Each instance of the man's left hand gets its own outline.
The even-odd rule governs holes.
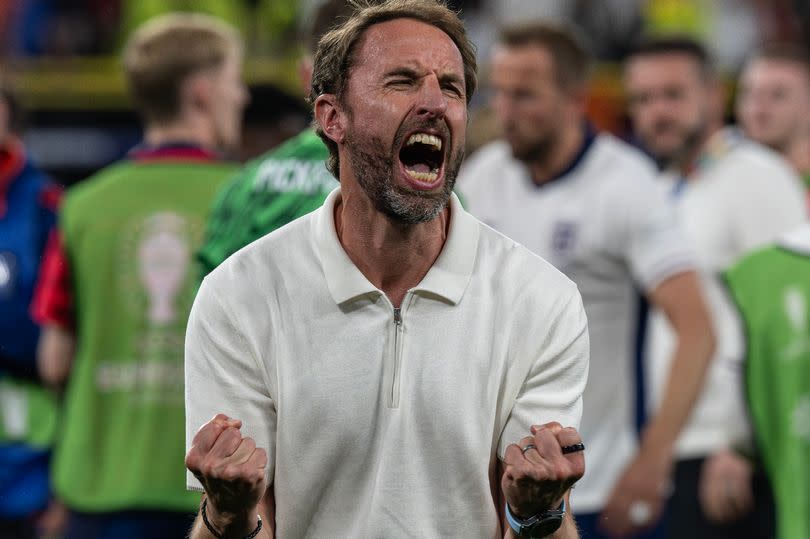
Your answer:
[[[608,498],[608,502],[599,518],[600,527],[608,536],[618,538],[630,536],[653,527],[660,517],[669,489],[672,464],[670,453],[665,451],[658,451],[641,449],[624,471]]]
[[[508,446],[504,456],[504,470],[501,485],[506,500],[513,514],[519,517],[527,518],[559,506],[564,495],[578,479],[584,475],[585,469],[584,453],[580,450],[563,455],[562,448],[581,443],[581,437],[575,428],[563,428],[559,423],[553,422],[543,425],[531,427],[532,435],[522,439],[519,443]]]

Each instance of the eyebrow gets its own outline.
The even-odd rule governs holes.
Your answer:
[[[386,72],[384,76],[385,78],[400,77],[404,77],[413,79],[417,79],[423,77],[416,70],[408,67],[398,67]],[[454,73],[445,73],[438,76],[439,82],[442,83],[449,83],[461,85],[463,86],[463,79]]]
[[[411,68],[403,67],[397,67],[385,73],[384,78],[399,77],[403,77],[415,79],[419,78],[419,75],[417,71]]]

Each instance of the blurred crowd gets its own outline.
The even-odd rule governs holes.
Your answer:
[[[459,0],[448,3],[459,10],[478,49],[480,90],[471,103],[466,156],[456,188],[470,213],[546,258],[578,284],[588,314],[592,351],[582,428],[589,470],[571,498],[584,537],[810,538],[810,227],[810,4],[802,0]],[[245,164],[229,160],[255,141],[243,130],[244,110],[279,98],[248,89],[242,69],[245,59],[295,53],[301,95],[288,97],[299,109],[310,90],[312,59],[320,37],[348,12],[340,0],[18,0],[0,3],[0,270],[0,538],[184,537],[199,507],[199,494],[186,491],[184,474],[183,347],[186,321],[200,280],[238,249],[320,206],[338,184],[324,165],[329,151],[313,129],[296,123],[295,134],[278,146],[257,148]],[[140,139],[122,158],[72,185],[36,164],[23,133],[24,99],[9,82],[19,58],[119,56]],[[598,82],[621,95],[620,123],[600,109]]]
[[[460,11],[479,50],[487,50],[495,36],[493,27],[535,17],[558,21],[574,21],[587,37],[593,53],[601,60],[621,60],[642,35],[675,31],[695,36],[706,44],[721,68],[738,68],[752,46],[776,40],[806,40],[808,6],[800,0],[544,0],[535,2],[527,0],[453,0],[447,4]],[[321,0],[160,0],[13,0],[0,5],[0,50],[3,56],[44,56],[104,55],[118,52],[132,30],[146,20],[161,13],[189,9],[217,16],[235,26],[245,38],[249,55],[276,55],[280,48],[296,45],[296,28],[319,4]]]

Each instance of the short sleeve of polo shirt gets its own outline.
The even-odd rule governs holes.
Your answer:
[[[269,393],[257,359],[251,351],[244,336],[240,330],[238,319],[217,296],[217,291],[206,278],[200,288],[191,311],[186,332],[185,357],[186,450],[190,450],[196,432],[217,414],[221,413],[242,421],[242,436],[255,439],[256,446],[266,449],[269,458],[266,473],[268,485],[272,483],[276,424],[275,404]],[[187,472],[187,489],[203,491],[202,485],[191,472]]]
[[[582,395],[587,381],[590,349],[587,319],[580,295],[577,291],[560,312],[549,331],[526,331],[526,338],[519,346],[523,353],[533,357],[527,376],[518,385],[519,389],[498,443],[498,457],[503,459],[507,446],[531,435],[530,426],[556,421],[564,427],[579,428],[582,414]]]
[[[636,179],[623,195],[616,207],[621,214],[616,216],[620,221],[620,230],[614,239],[620,242],[616,246],[619,255],[626,260],[634,280],[641,289],[648,292],[653,290],[665,280],[679,273],[692,269],[694,265],[694,258],[679,221],[669,184],[645,176]]]

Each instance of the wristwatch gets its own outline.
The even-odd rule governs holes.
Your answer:
[[[525,519],[519,518],[513,515],[507,502],[505,512],[508,523],[518,537],[522,537],[539,538],[548,536],[558,530],[562,524],[566,511],[565,499],[557,509],[552,509]]]

